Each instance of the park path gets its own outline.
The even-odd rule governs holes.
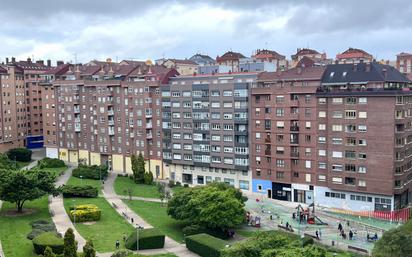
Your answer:
[[[160,203],[163,202],[159,199],[155,198],[151,198],[141,197],[133,196],[132,195],[131,200],[137,200],[151,202],[156,202]],[[131,198],[129,196],[123,195],[119,195],[117,196],[121,199],[128,200]]]
[[[78,251],[83,251],[83,246],[85,245],[86,241],[78,232],[67,214],[65,210],[63,201],[63,197],[64,196],[60,195],[56,197],[49,196],[49,209],[52,213],[52,219],[56,227],[57,231],[63,235],[68,228],[72,228],[74,232],[75,237],[78,242]],[[66,184],[70,177],[72,173],[73,167],[69,167],[61,176],[59,176],[55,184],[56,186],[60,186]]]
[[[0,241],[0,257],[5,257],[5,255],[2,248],[1,239]],[[4,202],[0,201],[0,210],[1,212],[2,204]]]
[[[138,225],[147,228],[153,228],[150,224],[146,222],[131,209],[122,200],[114,191],[113,184],[118,174],[110,173],[104,185],[103,191],[103,195],[108,202],[114,207],[117,212],[125,218],[128,222],[134,226]],[[198,255],[191,252],[182,244],[176,242],[170,238],[166,236],[165,239],[165,245],[163,249],[151,250],[144,250],[138,251],[138,253],[145,254],[152,254],[163,253],[167,252],[172,253],[180,257],[198,257]],[[99,257],[110,257],[109,253],[106,254],[100,254]],[[154,200],[159,203],[159,199],[151,199]],[[145,198],[138,198],[144,200],[148,200]],[[130,222],[133,218],[134,223]],[[128,197],[125,198],[128,199]]]

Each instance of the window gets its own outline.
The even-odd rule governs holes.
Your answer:
[[[332,125],[332,131],[333,131],[337,132],[342,131],[342,125]]]
[[[326,181],[326,176],[324,175],[318,175],[318,181],[322,181],[322,182]]]
[[[342,111],[333,111],[332,117],[335,118],[342,118],[343,116],[343,115]]]
[[[332,103],[335,104],[342,104],[343,103],[343,99],[341,98],[332,98]]]
[[[233,107],[233,103],[231,102],[224,102],[223,105],[224,108],[232,108]]]
[[[305,127],[306,129],[310,129],[311,127],[311,122],[310,121],[306,121],[305,123]]]
[[[327,163],[321,162],[318,163],[318,168],[321,169],[326,169],[327,165],[325,164]]]
[[[278,171],[277,173],[276,171],[276,177],[277,179],[281,179],[284,178],[284,172],[282,172]]]
[[[318,101],[319,104],[326,104],[326,98],[319,98]]]
[[[345,158],[354,159],[356,158],[356,152],[354,151],[350,151],[346,150],[345,153]]]
[[[359,118],[367,118],[367,112],[361,111],[360,111],[358,115],[359,115]]]
[[[223,96],[229,97],[233,95],[233,92],[232,91],[224,90],[223,92]]]
[[[284,96],[276,96],[276,103],[283,103],[284,101]]]
[[[359,104],[367,104],[367,98],[365,97],[361,97],[358,99],[359,101],[358,100]]]
[[[366,173],[367,172],[367,168],[363,166],[359,166],[358,168],[358,172],[361,173]]]
[[[339,151],[333,151],[332,153],[332,157],[337,158],[342,158],[343,157],[343,153]]]
[[[326,137],[320,136],[318,138],[318,143],[323,143],[321,144],[326,143]]]
[[[319,150],[319,156],[326,156],[326,150]]]
[[[333,177],[332,179],[332,183],[337,184],[342,184],[343,180],[342,178],[338,177]]]
[[[276,116],[280,117],[284,116],[284,109],[282,108],[276,108]]]
[[[310,169],[311,167],[311,161],[310,160],[306,160],[305,163],[305,168]]]
[[[358,142],[359,145],[362,146],[366,146],[367,144],[365,139],[359,139]]]
[[[345,164],[345,171],[354,172],[356,172],[356,165],[352,164]]]
[[[220,108],[220,102],[212,102],[211,105],[212,108]]]
[[[365,125],[358,125],[358,131],[361,132],[367,132],[367,126]]]
[[[332,171],[334,171],[338,172],[343,171],[343,166],[342,165],[334,164],[332,166]]]
[[[356,111],[354,110],[346,110],[345,113],[345,118],[348,119],[355,119],[356,117]]]
[[[276,167],[283,168],[281,167],[285,167],[285,161],[280,159],[277,159],[276,162]]]
[[[356,102],[357,99],[354,97],[348,97],[345,99],[345,103],[348,104],[356,104],[357,100]]]
[[[359,159],[366,159],[366,153],[359,153],[358,155]]]
[[[284,121],[277,121],[276,123],[276,127],[279,129],[283,129],[284,127]]]
[[[324,124],[319,124],[319,130],[324,131],[322,130],[326,130],[326,125]]]
[[[260,140],[261,136],[261,133],[257,132],[256,134],[255,132],[255,138],[258,140]]]
[[[324,111],[319,111],[319,118],[325,118],[326,116],[326,112]]]
[[[351,146],[355,146],[356,144],[356,138],[351,137],[347,137],[346,140],[346,145]]]

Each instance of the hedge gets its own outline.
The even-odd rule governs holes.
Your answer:
[[[201,226],[193,224],[194,225],[190,225],[183,228],[182,231],[185,236],[189,236],[197,234],[206,233],[207,233],[207,229]]]
[[[15,149],[10,149],[7,153],[7,155],[10,160],[14,160],[23,162],[27,162],[31,161],[32,151],[28,149],[24,148],[13,148]]]
[[[46,232],[52,232],[57,233],[57,231],[53,222],[44,220],[37,220],[30,223],[32,227],[32,231],[26,236],[27,239],[32,240],[39,235]]]
[[[145,229],[140,231],[139,234],[139,250],[150,249],[155,249],[162,248],[164,247],[165,239],[165,234],[154,228],[150,228],[152,229]],[[137,235],[135,231],[129,235],[129,236],[126,241],[125,246],[127,249],[132,250],[136,250],[137,246],[136,244],[137,240]]]
[[[34,238],[32,241],[34,248],[36,254],[43,254],[46,248],[46,247],[50,247],[54,253],[58,254],[62,254],[63,253],[64,245],[64,240],[56,235],[55,233],[51,232],[45,232]]]
[[[100,220],[101,216],[101,211],[96,205],[90,204],[87,204],[83,205],[79,205],[75,207],[70,207],[69,216],[72,221],[79,222],[85,222],[96,221]]]
[[[203,233],[201,234],[200,234],[189,236],[185,238],[186,244],[187,249],[203,257],[220,257],[220,251],[225,248],[227,242],[223,240],[204,233]]]
[[[94,187],[89,185],[79,186],[69,185],[65,185],[64,187],[63,185],[62,192],[63,196],[68,198],[73,197],[93,198],[96,198],[98,195],[98,191],[97,187]]]
[[[83,177],[81,178],[98,180],[101,178],[103,179],[107,177],[108,173],[108,167],[106,166],[91,165],[91,166],[81,164],[81,165],[72,171],[72,176],[80,178],[81,175]]]
[[[38,164],[39,168],[51,168],[66,167],[66,164],[61,160],[56,158],[52,158],[46,157],[41,160],[39,160]]]

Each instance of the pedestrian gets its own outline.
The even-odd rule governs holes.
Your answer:
[[[317,229],[315,233],[317,239],[319,240],[320,238],[319,237],[319,233]]]
[[[343,230],[343,227],[341,223],[339,222],[338,226],[338,230],[341,231]]]
[[[131,218],[131,223],[134,224],[134,220],[135,219]]]
[[[352,240],[353,238],[353,233],[351,229],[349,232],[349,240]]]
[[[273,216],[271,214],[270,216],[270,220],[273,220]]]
[[[116,240],[116,249],[119,249],[120,248],[120,244],[119,240]]]

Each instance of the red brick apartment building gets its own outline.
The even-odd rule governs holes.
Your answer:
[[[146,160],[147,170],[151,171],[156,178],[163,178],[161,123],[161,108],[160,85],[167,84],[169,78],[178,74],[175,70],[156,65],[121,62],[116,64],[109,61],[82,65],[70,66],[68,70],[48,86],[48,99],[53,99],[54,93],[54,103],[48,102],[49,106],[46,110],[51,118],[54,109],[54,120],[47,120],[48,126],[43,127],[45,131],[51,131],[51,135],[45,135],[47,143],[46,151],[48,156],[58,158],[72,163],[103,164],[108,165],[110,170],[121,172],[131,172],[131,155],[142,153]],[[52,136],[55,130],[56,137]]]
[[[261,73],[258,78],[257,86],[251,90],[251,167],[253,174],[252,191],[276,199],[317,204],[332,207],[355,210],[390,210],[402,208],[411,202],[412,182],[412,94],[410,81],[393,67],[374,62],[361,64],[339,64],[317,67],[295,68],[289,71],[274,73]]]

